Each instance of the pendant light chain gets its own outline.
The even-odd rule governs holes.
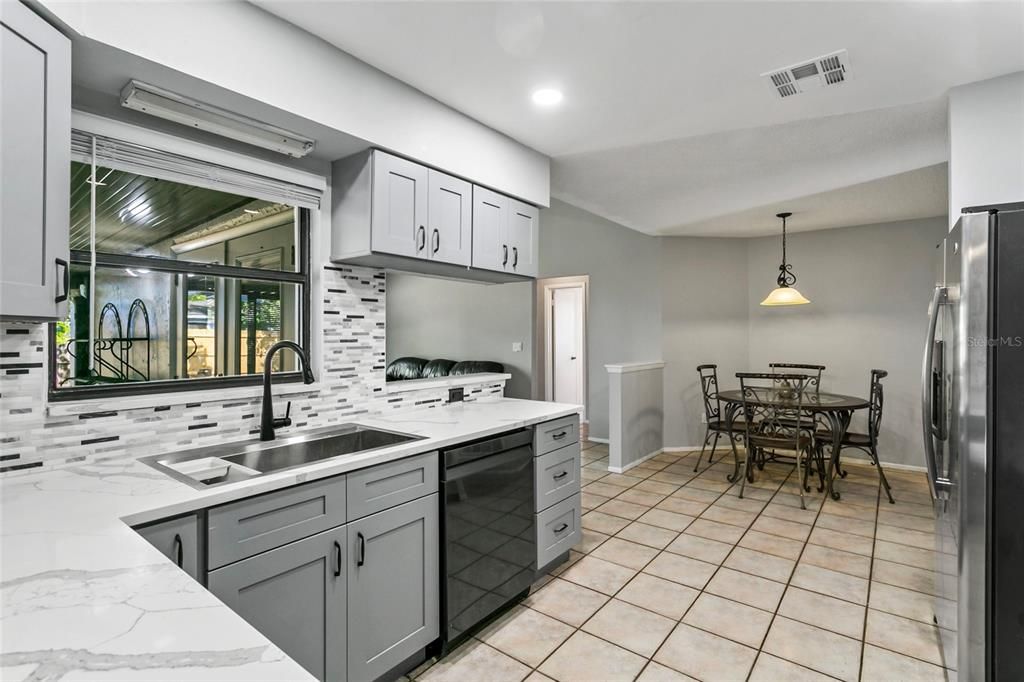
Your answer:
[[[777,214],[777,217],[782,219],[783,226],[782,229],[782,262],[779,268],[779,274],[777,281],[779,287],[792,287],[796,282],[796,277],[793,273],[791,267],[787,262],[786,225],[787,218],[793,214],[787,212]]]

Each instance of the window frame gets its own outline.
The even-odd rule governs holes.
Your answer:
[[[296,259],[297,271],[277,271],[166,259],[149,256],[137,256],[96,252],[96,266],[138,268],[173,274],[189,274],[299,284],[301,291],[299,298],[301,313],[299,326],[302,338],[298,342],[312,362],[312,301],[311,244],[312,208],[297,207],[299,218],[298,241]],[[47,391],[48,402],[64,402],[99,398],[165,394],[238,387],[258,386],[263,384],[263,373],[212,377],[185,378],[61,388],[57,384],[57,323],[48,323],[47,336],[49,363]],[[302,371],[273,372],[275,384],[302,382]],[[91,265],[91,254],[86,251],[71,251],[70,264]]]

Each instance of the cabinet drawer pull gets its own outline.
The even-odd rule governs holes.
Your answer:
[[[421,251],[425,248],[426,244],[426,236],[425,227],[421,225],[418,229],[419,235],[417,249],[417,251]]]
[[[554,534],[558,534],[565,531],[568,527],[568,524],[564,523],[563,523],[558,526],[559,527],[554,528]]]
[[[365,538],[361,532],[357,534],[358,547],[357,556],[357,566],[363,566],[365,562]]]
[[[337,541],[334,542],[335,559],[335,563],[333,575],[338,578],[341,575],[342,565],[342,549],[340,543]]]
[[[507,245],[503,245],[503,255],[502,266],[506,266],[508,262],[508,247]]]
[[[558,474],[554,475],[553,478],[555,481],[560,480],[568,475],[568,471],[563,471]]]
[[[61,258],[55,258],[55,262],[58,267],[62,268],[63,272],[62,283],[62,292],[55,297],[54,301],[57,303],[63,302],[68,300],[70,284],[70,275],[68,263],[67,261]]]
[[[513,247],[513,268],[517,267],[518,261],[518,249],[517,247]]]
[[[564,430],[557,434],[553,434],[552,437],[553,440],[560,440],[568,435],[568,431]]]
[[[183,545],[180,534],[175,534],[173,544],[173,550],[177,567],[183,567]]]

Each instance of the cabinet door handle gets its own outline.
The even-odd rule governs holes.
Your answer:
[[[175,534],[174,539],[173,550],[177,567],[183,567],[183,544],[179,534]]]
[[[560,480],[568,475],[568,471],[563,471],[558,474],[554,475],[553,478],[555,481]]]
[[[421,225],[418,229],[419,235],[417,249],[417,251],[421,251],[425,248],[426,242],[426,236],[425,227]]]
[[[503,245],[503,255],[502,266],[506,266],[508,262],[508,247],[507,245]]]
[[[68,263],[67,261],[61,258],[55,258],[55,262],[58,267],[62,268],[63,272],[62,283],[62,292],[55,297],[54,301],[57,303],[67,301],[69,295],[70,283],[70,275]]]
[[[357,556],[357,566],[363,566],[365,562],[365,538],[361,532],[357,534],[358,547]]]
[[[436,227],[433,231],[433,241],[434,243],[432,251],[433,253],[437,253],[439,249],[440,243],[440,236],[439,231]]]
[[[568,435],[567,431],[563,430],[563,431],[557,434],[553,434],[552,437],[553,440],[560,440]]]
[[[517,247],[513,247],[513,268],[517,267],[518,261],[518,249]]]
[[[565,531],[568,527],[567,523],[563,523],[554,529],[554,534],[558,534]]]
[[[333,575],[338,578],[341,574],[342,566],[342,549],[340,543],[335,540],[334,545],[335,563]]]

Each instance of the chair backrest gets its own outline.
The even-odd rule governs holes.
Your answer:
[[[812,364],[790,363],[780,363],[774,362],[768,364],[773,373],[780,369],[783,373],[798,373],[805,374],[808,379],[806,386],[808,390],[816,391],[820,390],[820,386],[822,374],[826,367],[822,365]]]
[[[884,399],[884,395],[882,381],[888,374],[887,370],[873,369],[871,371],[870,396],[870,401],[868,419],[868,426],[869,436],[873,443],[877,443],[882,415]]]
[[[742,372],[735,375],[739,379],[748,434],[761,434],[779,438],[792,438],[796,446],[801,431],[810,429],[810,423],[803,414],[804,396],[809,384],[810,376],[800,373],[764,373]]]
[[[703,364],[696,367],[700,379],[703,401],[706,419],[709,424],[714,420],[719,419],[721,412],[721,408],[718,395],[717,364]]]

